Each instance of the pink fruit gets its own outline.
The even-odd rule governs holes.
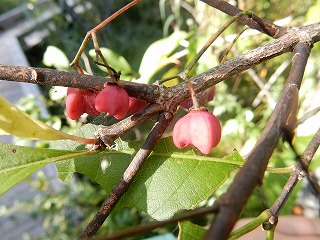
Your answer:
[[[79,118],[85,111],[85,104],[83,100],[83,96],[81,92],[83,90],[75,88],[70,88],[70,86],[67,90],[66,105],[66,110],[67,114],[70,119],[75,120]]]
[[[129,97],[129,105],[127,114],[134,114],[139,111],[141,110],[149,104],[146,101],[138,99],[133,97]]]
[[[215,85],[210,88],[204,91],[200,92],[197,94],[196,95],[200,105],[204,105],[204,104],[213,100],[215,93],[216,88]],[[190,109],[193,105],[192,99],[190,97],[180,104],[180,107],[186,109]]]
[[[99,92],[95,99],[95,107],[97,111],[101,112],[105,112],[113,116],[117,119],[119,119],[123,118],[126,114],[128,110],[129,104],[129,97],[126,91],[122,88],[117,85],[112,85],[108,84],[101,92]]]
[[[94,92],[87,90],[85,90],[84,95],[83,95],[85,103],[86,103],[85,108],[85,112],[92,116],[96,116],[99,115],[100,112],[96,110],[95,105],[95,99],[98,93],[94,91]]]
[[[96,116],[100,113],[95,109],[94,103],[97,93],[89,90],[86,90],[74,88],[69,87],[67,91],[66,104],[66,108],[67,114],[70,119],[75,120],[79,118],[83,113],[87,113],[92,116]]]
[[[220,142],[221,136],[221,126],[219,121],[213,114],[208,112],[204,110],[192,110],[186,115],[177,121],[174,127],[173,132],[173,141],[176,146],[181,149],[191,145],[195,146],[198,149],[204,154],[208,154],[214,146],[215,147]]]
[[[192,145],[191,137],[189,131],[189,124],[191,120],[191,115],[188,114],[178,120],[175,125],[173,131],[172,135],[173,137],[173,141],[176,147],[177,147],[180,149],[182,149],[191,145]]]

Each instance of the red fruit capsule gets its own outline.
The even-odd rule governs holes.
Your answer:
[[[182,149],[192,145],[191,137],[189,131],[189,125],[191,117],[191,115],[187,114],[181,118],[176,122],[172,133],[173,141],[176,147],[177,147],[180,149]]]
[[[219,121],[213,114],[203,110],[192,110],[186,115],[177,121],[174,127],[173,132],[173,141],[176,146],[181,149],[191,145],[195,146],[198,149],[204,154],[208,154],[214,146],[215,147],[220,142],[221,136],[221,126]]]
[[[96,116],[99,115],[100,112],[96,110],[95,105],[95,99],[98,93],[99,92],[93,91],[85,90],[83,97],[86,104],[85,105],[85,112],[92,116]]]
[[[219,144],[221,137],[221,126],[219,121],[213,114],[206,111],[200,111],[194,110],[189,113],[192,117],[189,130],[191,137],[192,144],[204,154],[208,154],[211,150],[213,148]]]
[[[70,119],[75,120],[79,118],[83,113],[87,113],[92,116],[96,116],[100,113],[95,109],[94,103],[97,93],[92,91],[69,87],[67,91],[66,104],[66,110],[67,114]]]
[[[67,90],[66,105],[66,110],[67,114],[70,119],[75,120],[79,118],[85,111],[85,104],[81,89],[74,88],[70,88],[70,86]]]
[[[138,99],[133,97],[129,97],[129,105],[127,114],[134,114],[139,111],[141,110],[149,104],[146,101]]]
[[[97,94],[95,101],[95,107],[97,111],[102,112],[106,112],[113,116],[117,119],[119,119],[123,118],[126,114],[128,110],[129,104],[129,97],[126,91],[122,88],[117,85],[107,85],[102,91]]]

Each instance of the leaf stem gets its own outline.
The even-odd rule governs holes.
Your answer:
[[[229,240],[233,240],[237,239],[242,236],[250,232],[256,228],[263,223],[267,221],[270,217],[268,210],[265,210],[256,218],[251,221],[240,228],[231,233],[228,239]]]

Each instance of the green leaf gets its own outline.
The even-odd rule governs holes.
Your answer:
[[[166,61],[170,54],[178,47],[181,40],[186,38],[187,34],[184,32],[175,32],[168,37],[159,40],[151,44],[146,51],[140,64],[139,73],[142,77],[141,76],[140,82],[146,83],[150,83],[151,77],[158,71],[162,68],[170,63],[170,61]]]
[[[77,136],[70,135],[64,132],[55,129],[45,124],[38,120],[32,118],[27,114],[20,110],[9,102],[4,98],[0,96],[0,135],[7,135],[9,134],[24,138],[39,140],[47,140],[68,139],[81,142],[88,143],[87,139],[81,138]]]
[[[75,157],[92,155],[97,153],[96,152],[82,151],[77,151],[59,150],[49,149],[35,148],[20,146],[9,144],[0,143],[0,195],[1,195],[34,172],[45,166],[47,164],[58,161],[75,158]]]
[[[133,183],[118,204],[117,207],[135,207],[146,212],[155,219],[162,220],[170,218],[178,211],[182,209],[191,209],[195,207],[202,201],[210,196],[226,179],[229,172],[245,162],[236,150],[231,155],[221,159],[208,156],[197,156],[192,150],[180,151],[173,145],[171,137],[161,140],[147,160],[135,178]],[[86,175],[98,183],[109,193],[119,180],[141,144],[140,142],[129,143],[129,144],[118,139],[115,146],[116,151],[104,151],[92,156],[78,158],[73,161],[73,164],[61,162],[57,164],[60,176],[70,176],[75,171],[80,173]],[[73,149],[77,149],[77,143],[72,143],[69,145],[62,143],[63,148]],[[101,169],[101,163],[104,158],[108,160],[109,165],[107,169]],[[84,137],[94,129],[88,131],[84,130]]]
[[[318,0],[314,5],[309,8],[306,15],[305,14],[306,18],[305,23],[307,25],[315,23],[320,21],[319,11],[320,5],[320,0]]]
[[[179,234],[178,239],[181,240],[202,240],[206,232],[206,229],[202,227],[192,223],[188,221],[182,221],[184,222],[179,222]]]
[[[117,71],[121,71],[122,76],[123,75],[127,75],[132,73],[132,70],[130,65],[125,58],[114,51],[110,49],[106,48],[100,48],[102,54],[108,63],[110,67],[114,68]],[[90,49],[92,50],[89,50],[89,54],[95,61],[96,57],[96,53],[94,49]],[[99,66],[100,69],[105,72],[108,72],[106,68],[102,66]],[[99,60],[100,61],[101,61],[100,57]]]
[[[119,205],[125,207],[125,206],[136,207],[142,210],[147,211],[150,216],[158,220],[162,220],[170,218],[178,211],[182,209],[193,209],[202,201],[208,198],[226,179],[229,172],[239,165],[233,164],[239,160],[239,155],[236,151],[231,155],[223,159],[219,159],[206,156],[198,156],[191,151],[178,151],[173,144],[171,138],[161,140],[150,157],[149,157],[130,188],[120,202]]]
[[[44,54],[43,59],[43,64],[47,66],[52,67],[52,66],[59,70],[67,70],[69,69],[69,65],[70,63],[67,57],[63,51],[58,48],[54,46],[48,46]]]

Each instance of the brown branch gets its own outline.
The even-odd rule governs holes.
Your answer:
[[[300,88],[301,83],[304,71],[311,48],[308,44],[300,43],[294,48],[292,60],[292,68],[278,102],[263,131],[262,135],[249,155],[246,162],[236,176],[233,182],[230,186],[227,192],[218,199],[218,203],[220,208],[211,225],[206,235],[205,239],[218,239],[220,240],[227,239],[245,204],[255,188],[261,184],[269,160],[282,135],[282,131],[285,126],[290,113],[292,111],[290,102],[294,96],[294,88]]]
[[[106,83],[112,83],[112,79],[104,77],[81,74],[73,72],[67,72],[50,69],[29,67],[14,66],[0,65],[0,79],[9,81],[24,82],[32,83],[42,85],[71,87],[99,91],[103,89]],[[149,85],[125,81],[121,81],[121,83],[124,87],[130,96],[143,99],[151,103],[153,103],[159,96],[159,86],[155,85]]]
[[[310,49],[310,45],[320,40],[320,23],[302,27],[287,28],[285,35],[263,46],[252,50],[222,64],[204,73],[190,79],[196,93],[200,92],[234,75],[244,71],[260,63],[294,49],[293,66],[285,87],[276,108],[263,132],[262,136],[249,156],[247,162],[239,173],[235,182],[230,187],[227,193],[220,198],[221,209],[208,233],[208,238],[213,239],[209,236],[219,236],[219,239],[225,239],[229,234],[234,223],[237,219],[240,212],[254,188],[261,183],[264,171],[274,148],[279,140],[284,123],[287,119],[290,109],[290,102],[293,93],[290,87],[293,83],[299,88],[306,60]],[[18,67],[0,65],[0,79],[33,83],[45,85],[75,87],[94,90],[101,90],[106,82],[111,82],[108,78],[70,73],[47,69]],[[94,235],[128,187],[139,168],[150,153],[152,148],[159,138],[169,120],[162,120],[153,129],[142,148],[137,153],[128,169],[101,208],[94,219],[88,226],[83,235],[83,239]],[[173,112],[180,103],[190,96],[185,82],[170,88],[154,85],[149,85],[130,82],[122,82],[130,96],[141,98],[160,107],[153,113],[165,111]],[[108,138],[109,131],[98,134],[101,139]],[[133,124],[134,119],[130,118],[119,124]],[[165,113],[159,114],[164,119]],[[144,119],[140,114],[140,121]]]
[[[172,119],[172,115],[167,113],[160,113],[158,121],[155,124],[144,143],[137,153],[124,173],[122,177],[117,184],[113,189],[102,205],[100,209],[96,214],[94,218],[89,224],[86,228],[80,239],[88,239],[94,236],[120,199],[127,190],[131,184],[134,178],[145,161],[171,121]]]
[[[100,128],[96,131],[94,135],[103,143],[99,142],[95,145],[88,145],[87,148],[92,149],[99,149],[100,147],[104,148],[106,146],[111,146],[117,138],[121,136],[123,134],[130,129],[131,129],[141,123],[150,118],[154,115],[162,111],[162,107],[158,104],[150,104],[145,108],[137,113],[122,120],[110,126],[104,126]]]
[[[262,19],[257,16],[253,14],[251,18],[244,16],[240,18],[237,21],[248,26],[253,29],[255,29],[270,36],[274,38],[277,38],[283,36],[286,32],[286,28],[284,27],[278,26],[275,24],[264,19]],[[226,1],[220,0],[200,0],[211,6],[229,15],[230,16],[234,16],[239,13],[243,11],[242,10],[230,4]]]
[[[303,154],[300,158],[298,162],[296,164],[294,172],[291,174],[281,193],[276,200],[272,206],[269,211],[270,212],[272,216],[277,217],[280,213],[283,207],[298,181],[302,179],[307,173],[307,171],[312,159],[320,144],[320,130],[319,128],[317,132],[314,136],[308,145]]]
[[[203,91],[220,82],[234,75],[242,72],[265,61],[290,51],[300,42],[309,42],[312,44],[320,40],[320,23],[318,23],[302,27],[295,27],[289,28],[286,34],[280,38],[274,40],[269,43],[245,53],[239,56],[190,79],[196,93]],[[26,82],[44,85],[74,87],[93,90],[100,90],[104,88],[104,84],[112,81],[108,78],[60,71],[49,69],[0,65],[0,79],[11,81]],[[140,98],[152,103],[156,102],[162,105],[165,111],[173,109],[190,96],[186,83],[182,83],[170,88],[167,88],[162,86],[141,84],[133,82],[121,81],[124,87],[130,96]]]
[[[143,225],[134,227],[117,232],[114,233],[107,236],[102,236],[94,238],[97,240],[108,240],[123,239],[126,237],[132,237],[151,230],[161,227],[176,223],[181,221],[186,220],[193,218],[200,217],[206,214],[214,213],[218,211],[218,206],[216,205],[212,205],[214,206],[199,208],[183,213],[165,221],[159,221],[161,222],[156,221]]]
[[[299,42],[305,42],[311,45],[320,40],[320,23],[316,23],[305,27],[298,27],[288,28],[287,34],[264,45],[242,54],[235,58],[228,61],[190,79],[196,93],[200,92],[226,79],[242,72],[254,66],[287,52],[292,51]],[[188,90],[182,83],[176,86],[168,89],[168,91],[173,90],[176,97],[180,94],[184,94],[183,92]]]

